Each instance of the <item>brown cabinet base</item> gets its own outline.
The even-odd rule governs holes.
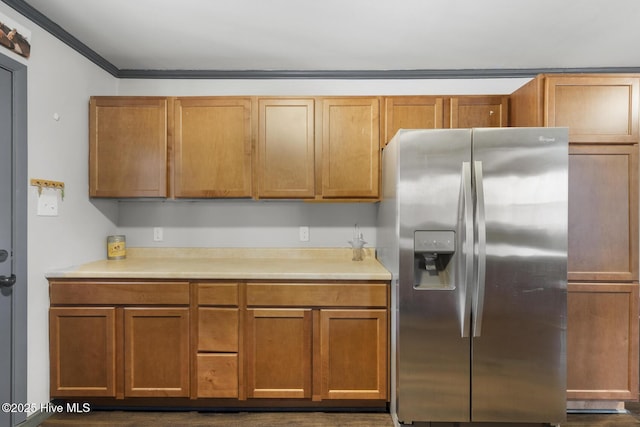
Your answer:
[[[229,282],[211,280],[194,282],[110,280],[51,280],[51,398],[78,399],[96,398],[98,406],[129,406],[132,400],[153,407],[189,408],[252,407],[314,408],[385,407],[388,397],[389,283],[385,281],[280,281]]]

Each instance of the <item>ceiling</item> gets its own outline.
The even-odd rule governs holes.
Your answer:
[[[115,74],[131,71],[165,73],[170,70],[217,72],[257,70],[267,71],[362,72],[415,71],[420,75],[431,72],[456,74],[455,70],[465,70],[470,74],[499,74],[515,70],[571,69],[640,69],[640,1],[632,0],[352,0],[8,0],[3,1],[87,55]]]

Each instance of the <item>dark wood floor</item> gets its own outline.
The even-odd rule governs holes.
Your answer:
[[[392,427],[393,423],[389,414],[381,413],[334,413],[312,412],[251,412],[229,413],[175,412],[113,411],[94,411],[84,414],[55,414],[39,425],[43,427],[163,427],[191,426],[200,427],[208,426],[241,427],[327,427],[331,426],[348,427]],[[580,427],[621,427],[640,426],[640,403],[627,404],[628,414],[569,414],[566,422],[561,426]]]

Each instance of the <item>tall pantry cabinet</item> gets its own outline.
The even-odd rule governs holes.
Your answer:
[[[585,401],[586,408],[594,400],[621,401],[638,399],[638,134],[639,77],[622,75],[540,75],[511,95],[510,119],[513,126],[532,126],[569,127],[569,169],[567,367],[567,398],[571,401]]]

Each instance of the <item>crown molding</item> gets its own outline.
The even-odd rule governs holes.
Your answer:
[[[69,46],[101,68],[115,77],[123,79],[338,79],[342,80],[415,79],[470,79],[493,78],[530,78],[543,73],[628,73],[633,74],[640,73],[640,67],[565,68],[500,69],[440,69],[396,70],[170,70],[148,69],[120,69],[107,60],[36,9],[23,0],[1,0],[6,4]]]
[[[462,79],[517,78],[531,78],[539,74],[566,73],[574,74],[589,73],[597,74],[602,73],[640,73],[640,67],[603,67],[601,68],[546,68],[524,69],[484,69],[400,70],[163,70],[149,69],[145,70],[129,69],[123,69],[119,70],[117,77],[124,79],[313,79],[372,80],[397,79],[401,80],[416,79]]]

